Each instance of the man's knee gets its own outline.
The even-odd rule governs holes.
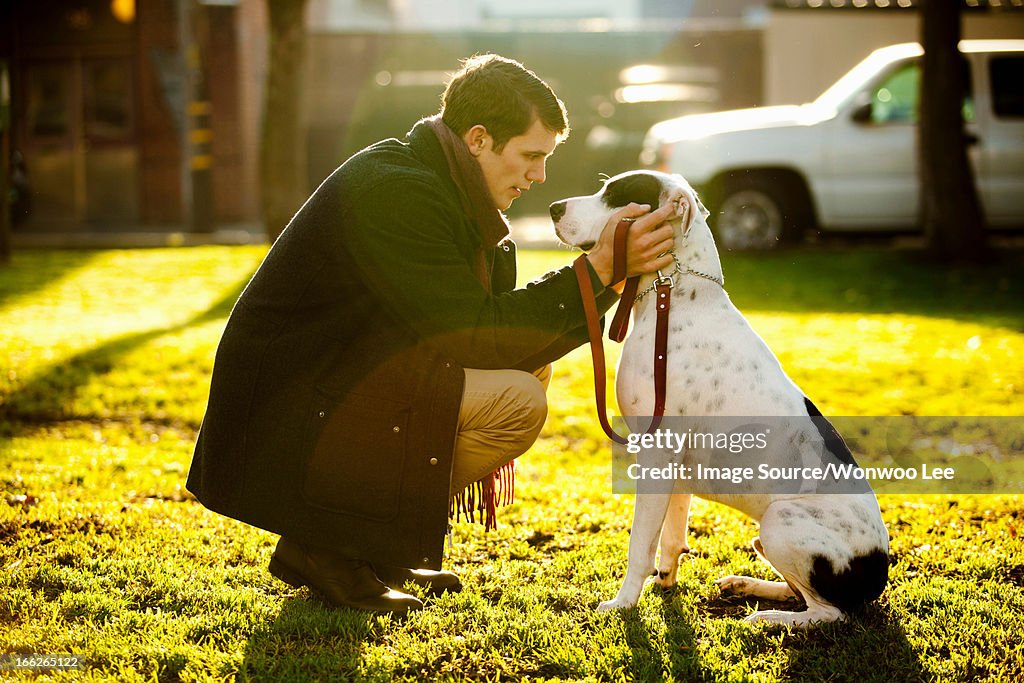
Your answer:
[[[530,408],[527,420],[532,436],[531,440],[535,440],[539,434],[546,420],[548,407],[547,402],[546,389],[542,382],[532,375],[529,376],[531,380],[530,385],[528,404]]]
[[[537,438],[545,422],[547,414],[547,404],[546,389],[542,381],[532,374],[524,372],[514,371],[514,381],[509,385],[506,395],[509,402],[514,408],[510,416],[512,422],[509,426],[522,435],[522,439],[531,443]]]
[[[482,370],[466,369],[466,388],[465,388],[459,426],[460,433],[475,432],[508,441],[526,441],[526,449],[535,440],[543,425],[547,414],[546,386],[543,380],[531,373],[511,369],[501,370]]]

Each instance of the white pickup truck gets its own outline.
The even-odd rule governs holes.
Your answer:
[[[916,42],[879,48],[811,103],[797,106],[773,106],[680,117],[655,124],[646,135],[641,163],[685,176],[699,190],[714,216],[712,220],[720,245],[728,249],[768,249],[782,242],[799,240],[806,229],[837,232],[911,231],[919,226],[919,186],[915,137],[922,49]],[[963,106],[976,182],[989,226],[996,229],[1024,227],[1024,40],[961,41],[960,48],[969,65],[970,89]]]

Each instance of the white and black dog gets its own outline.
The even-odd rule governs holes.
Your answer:
[[[840,436],[785,373],[773,353],[733,305],[723,287],[721,264],[704,209],[683,177],[650,171],[633,171],[610,178],[596,194],[557,201],[549,207],[557,235],[565,243],[587,249],[595,243],[614,212],[632,202],[656,207],[672,201],[678,204],[675,244],[676,270],[669,324],[666,416],[794,416],[798,426],[789,443],[811,444],[843,463],[853,458]],[[735,507],[760,523],[759,536],[752,545],[784,580],[772,581],[729,575],[717,581],[723,593],[777,600],[801,597],[808,609],[800,612],[769,610],[751,613],[746,621],[766,621],[800,626],[845,619],[847,614],[879,596],[887,583],[889,537],[871,487],[863,486],[858,493],[783,492],[721,493],[701,491],[697,495]],[[675,585],[680,554],[689,552],[687,533],[689,504],[693,489],[680,479],[671,491],[637,496],[629,546],[627,575],[615,599],[600,604],[599,611],[636,606],[646,578],[651,575],[660,536],[660,555],[653,576],[662,587]],[[652,416],[654,398],[652,353],[656,314],[654,296],[642,296],[655,277],[645,276],[634,309],[635,321],[623,348],[617,371],[616,392],[620,411],[626,416]],[[714,465],[712,452],[691,447],[672,457],[682,463]],[[773,466],[808,462],[799,447],[770,455]],[[663,454],[644,455],[656,466],[665,463]]]

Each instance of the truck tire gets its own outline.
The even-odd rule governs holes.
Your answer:
[[[728,250],[767,250],[776,248],[782,244],[798,241],[801,231],[803,218],[800,205],[788,183],[759,176],[734,176],[724,180],[716,205],[714,229],[719,246]]]

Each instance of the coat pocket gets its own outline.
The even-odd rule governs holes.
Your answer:
[[[313,446],[304,476],[303,495],[310,504],[332,511],[383,522],[390,521],[398,515],[407,450],[410,406],[376,397],[350,394],[341,402],[318,393],[314,410],[312,434]]]

